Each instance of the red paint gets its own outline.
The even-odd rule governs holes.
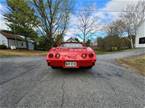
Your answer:
[[[67,43],[62,43],[60,46],[51,48],[48,52],[46,59],[48,66],[54,67],[69,68],[76,68],[87,67],[91,67],[95,65],[96,59],[96,55],[94,51],[95,50],[93,50],[89,47],[87,47],[80,43],[70,42],[65,42]],[[69,45],[70,43],[70,46],[76,44],[74,45],[78,44],[76,45],[80,44],[79,45],[81,44],[83,46],[79,47],[65,47],[62,45],[67,45],[65,44]],[[70,63],[66,63],[66,64],[65,66],[65,62],[68,62]],[[74,67],[71,67],[72,66]]]

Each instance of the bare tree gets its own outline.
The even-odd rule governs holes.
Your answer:
[[[50,44],[49,45],[51,48],[52,46],[53,45],[55,40],[57,37],[58,36],[63,36],[63,33],[64,35],[66,28],[67,30],[67,25],[69,20],[69,16],[72,8],[72,0],[32,0],[32,3],[36,14],[39,19],[39,20],[41,23],[39,26],[40,29],[41,27],[41,33],[43,33],[47,38],[46,42]]]
[[[98,18],[94,13],[93,15],[90,11],[89,12],[90,8],[84,8],[80,13],[79,11],[78,20],[77,28],[79,31],[78,32],[80,33],[76,34],[81,38],[82,38],[84,43],[96,33],[97,29],[97,18]]]
[[[117,51],[118,50],[122,48],[121,43],[124,41],[122,37],[123,37],[124,33],[124,29],[125,25],[123,21],[119,19],[115,21],[114,21],[106,26],[104,27],[106,28],[104,28],[107,34],[107,35],[104,39],[100,38],[98,38],[99,40],[98,39],[99,47],[101,47],[108,50],[113,50],[114,47]]]
[[[115,21],[113,21],[110,25],[109,23],[106,27],[105,25],[105,29],[108,34],[108,36],[119,36],[119,37],[123,36],[124,32],[125,23],[120,19],[119,19]]]
[[[123,13],[122,12],[121,17],[124,22],[126,26],[125,28],[125,32],[127,32],[129,41],[130,41],[131,47],[134,48],[134,44],[133,40],[134,36],[136,36],[137,29],[140,24],[145,20],[145,1],[143,0],[139,1],[136,5],[129,5],[124,9],[125,13]]]

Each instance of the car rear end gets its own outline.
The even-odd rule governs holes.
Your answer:
[[[56,48],[54,51],[52,48],[51,52],[50,50],[47,56],[47,62],[48,66],[54,67],[69,68],[76,68],[87,67],[91,67],[95,65],[96,59],[96,55],[94,51],[89,49],[89,52],[87,48],[83,47],[84,48]]]

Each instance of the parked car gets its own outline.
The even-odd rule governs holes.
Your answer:
[[[96,55],[94,51],[89,47],[87,47],[81,43],[73,42],[65,42],[63,43],[57,47],[54,47],[49,50],[47,55],[46,59],[48,66],[51,66],[53,68],[58,68],[56,67],[65,68],[81,68],[85,67],[90,68],[94,66],[96,61]]]

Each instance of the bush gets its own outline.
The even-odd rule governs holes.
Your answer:
[[[5,45],[0,45],[0,49],[7,49],[7,46]]]
[[[115,51],[119,50],[128,49],[130,47],[130,43],[128,39],[126,38],[128,37],[121,37],[114,35],[116,36],[107,36],[103,38],[102,37],[98,37],[97,39],[98,47],[100,50],[111,51]]]

